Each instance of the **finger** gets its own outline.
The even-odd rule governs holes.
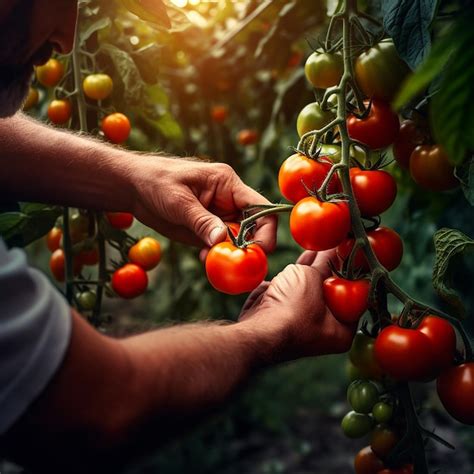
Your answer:
[[[268,281],[263,281],[257,288],[251,292],[244,304],[241,310],[241,315],[252,307],[253,307],[257,300],[265,293],[271,283]]]
[[[277,223],[277,216],[267,216],[257,220],[255,233],[254,238],[259,244],[266,253],[271,253],[275,249],[276,245],[276,241],[277,233],[276,235]]]
[[[324,280],[332,275],[332,271],[330,265],[331,261],[335,266],[337,263],[337,255],[335,249],[318,252],[311,266],[319,271]]]
[[[298,258],[296,261],[296,264],[305,265],[312,265],[317,256],[318,252],[312,251],[304,251]]]
[[[202,248],[199,254],[199,258],[202,263],[205,263],[206,259],[210,249],[207,247],[203,247],[205,248]]]

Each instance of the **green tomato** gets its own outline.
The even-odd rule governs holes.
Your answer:
[[[360,369],[359,369],[349,361],[347,361],[346,368],[346,373],[348,378],[350,382],[353,382],[364,378],[361,373]]]
[[[393,413],[393,407],[391,404],[384,402],[378,402],[373,406],[372,411],[373,416],[377,423],[388,423],[392,419]]]
[[[320,51],[316,51],[309,56],[305,65],[305,74],[309,82],[316,88],[325,89],[338,84],[341,79],[344,69],[343,59],[341,53],[337,52],[333,54]]]
[[[77,295],[77,301],[79,306],[81,310],[88,311],[90,311],[94,309],[96,302],[97,296],[96,298],[96,293],[92,291],[86,291]]]
[[[354,411],[365,414],[369,414],[374,406],[377,402],[379,398],[379,393],[377,387],[373,383],[369,381],[365,381],[355,386],[351,392],[348,397],[350,404]]]
[[[350,438],[359,438],[364,436],[369,433],[372,429],[373,425],[373,420],[371,416],[364,414],[356,413],[355,411],[351,411],[344,416],[341,423],[341,427],[345,435]]]
[[[349,357],[351,361],[360,371],[365,379],[380,380],[383,374],[381,369],[375,359],[374,350],[375,339],[365,335],[362,331],[358,331],[353,341],[352,346],[349,352]]]
[[[297,121],[297,130],[300,137],[309,132],[312,131],[318,130],[322,128],[333,120],[335,116],[333,112],[329,111],[323,111],[318,103],[314,102],[307,105],[302,109],[298,116]]]

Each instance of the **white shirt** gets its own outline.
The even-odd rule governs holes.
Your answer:
[[[46,387],[62,361],[69,344],[72,322],[70,309],[65,299],[41,272],[28,266],[25,253],[19,249],[8,250],[0,238],[0,435],[5,433],[21,416]]]

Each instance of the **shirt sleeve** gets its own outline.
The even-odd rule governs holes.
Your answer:
[[[53,376],[63,359],[69,343],[72,324],[71,311],[65,299],[42,273],[28,266],[25,253],[19,249],[8,250],[0,238],[0,435],[5,433],[18,419],[41,393]]]

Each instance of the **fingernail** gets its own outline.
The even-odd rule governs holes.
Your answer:
[[[220,226],[216,227],[210,232],[209,239],[210,245],[214,245],[216,243],[221,240],[220,237],[222,235],[224,228]]]

